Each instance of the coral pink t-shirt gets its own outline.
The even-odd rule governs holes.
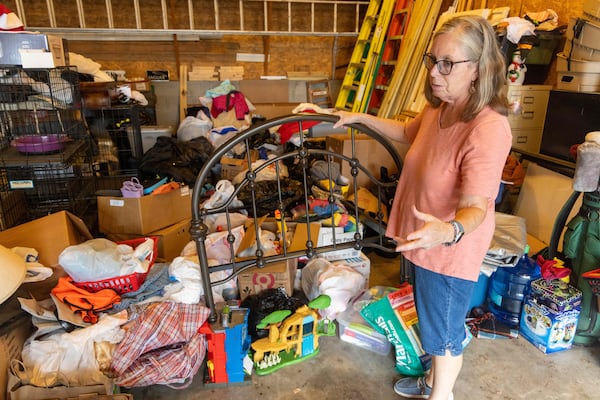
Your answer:
[[[410,233],[422,227],[423,222],[415,218],[411,209],[414,204],[419,211],[431,214],[444,221],[453,220],[461,193],[488,198],[488,208],[484,221],[473,232],[466,234],[458,244],[451,246],[438,245],[428,250],[419,249],[403,252],[404,256],[413,263],[429,270],[450,276],[473,281],[477,280],[483,259],[490,245],[495,227],[495,199],[499,189],[501,176],[512,142],[511,130],[506,117],[489,108],[485,109],[470,122],[460,122],[443,130],[439,124],[441,109],[428,106],[413,120],[407,124],[405,133],[411,145],[406,155],[391,211],[386,233],[390,237],[398,236],[404,238]]]

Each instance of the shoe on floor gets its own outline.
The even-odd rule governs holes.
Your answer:
[[[421,377],[406,377],[398,380],[394,385],[394,389],[395,393],[401,396],[406,398],[417,399],[427,399],[431,393],[432,390],[431,387],[427,386],[425,382],[425,378]]]
[[[432,388],[427,385],[424,377],[406,377],[398,380],[394,385],[394,389],[395,393],[403,397],[413,399],[428,399],[431,393]],[[448,400],[454,400],[453,393],[451,393]]]

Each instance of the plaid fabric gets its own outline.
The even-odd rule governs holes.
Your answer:
[[[203,362],[206,349],[206,342],[204,335],[196,334],[188,342],[183,345],[165,348],[150,352],[143,355],[138,359],[122,374],[113,380],[115,383],[121,386],[128,387],[136,387],[160,384],[169,386],[178,389],[183,389],[189,386],[192,382],[193,378],[200,368]]]
[[[145,381],[139,385],[155,384],[161,382],[166,382],[171,375],[177,383],[186,377],[176,377],[177,373],[186,368],[186,361],[189,366],[195,366],[203,360],[206,345],[204,335],[198,334],[198,329],[208,318],[210,310],[203,305],[195,304],[185,304],[173,302],[161,302],[150,306],[134,321],[116,350],[111,363],[111,367],[115,374],[117,383],[122,379],[127,385],[136,386],[136,382]]]

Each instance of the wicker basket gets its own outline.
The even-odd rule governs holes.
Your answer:
[[[85,282],[74,282],[75,285],[90,292],[97,292],[103,289],[111,289],[115,291],[120,295],[125,293],[137,291],[146,279],[148,272],[145,273],[135,273],[106,279],[97,281]],[[148,238],[153,240],[154,244],[153,250],[147,258],[149,261],[148,271],[152,268],[158,253],[158,237],[152,236]],[[134,248],[143,243],[147,238],[145,237],[117,242],[120,244],[125,244]]]

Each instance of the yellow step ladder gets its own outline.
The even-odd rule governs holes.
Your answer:
[[[368,7],[358,38],[335,104],[335,108],[357,112],[362,112],[366,111],[370,94],[378,69],[388,27],[394,10],[395,0],[371,0]]]
[[[389,26],[381,58],[380,64],[375,79],[375,83],[371,90],[368,105],[366,112],[376,115],[378,111],[386,91],[387,91],[398,59],[400,49],[413,5],[414,0],[397,0],[394,9]]]

